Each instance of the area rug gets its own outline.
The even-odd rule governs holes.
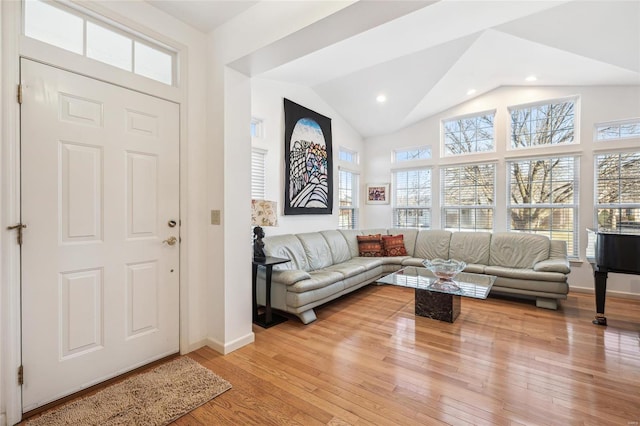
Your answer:
[[[86,425],[165,425],[209,401],[232,387],[230,383],[218,376],[189,357],[181,357],[142,373],[137,374],[110,386],[92,395],[65,404],[30,420],[26,424],[31,426]]]

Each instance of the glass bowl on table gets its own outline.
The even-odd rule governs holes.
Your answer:
[[[437,259],[423,261],[423,265],[435,275],[438,279],[431,284],[430,287],[442,290],[446,290],[453,291],[460,290],[460,287],[455,283],[454,279],[466,266],[465,262],[453,259],[446,260],[437,258]]]

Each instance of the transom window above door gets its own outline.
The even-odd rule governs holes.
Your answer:
[[[169,85],[177,85],[176,70],[177,53],[157,42],[154,42],[83,14],[77,10],[55,3],[36,0],[25,0],[24,5],[24,36],[31,38],[115,67]]]

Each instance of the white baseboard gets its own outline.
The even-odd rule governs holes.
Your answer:
[[[224,344],[213,339],[209,338],[206,339],[206,345],[216,351],[224,355],[228,354],[242,347],[252,343],[255,341],[255,334],[252,332],[235,340],[226,344]]]
[[[616,297],[636,300],[640,300],[640,294],[632,293],[617,291],[607,290],[607,296],[611,296]],[[570,292],[584,293],[591,294],[595,294],[595,290],[593,288],[579,287],[571,287]]]

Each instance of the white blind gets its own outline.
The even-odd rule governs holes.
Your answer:
[[[262,200],[266,198],[266,187],[265,164],[265,160],[267,152],[264,150],[256,148],[252,149],[251,166],[251,195],[252,199],[260,199]]]

